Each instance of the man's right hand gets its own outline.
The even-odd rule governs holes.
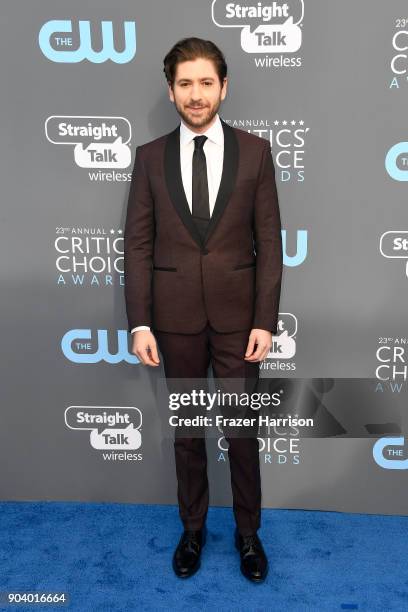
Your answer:
[[[139,360],[145,365],[156,367],[160,365],[160,361],[158,354],[156,340],[152,332],[145,330],[134,331],[133,334],[132,353],[136,355]]]

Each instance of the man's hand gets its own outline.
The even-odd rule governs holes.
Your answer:
[[[264,360],[269,351],[272,346],[272,333],[266,330],[260,329],[252,329],[250,333],[247,348],[244,359],[250,362],[260,361]],[[257,346],[255,351],[255,345]]]
[[[152,332],[145,330],[134,331],[133,335],[132,353],[136,355],[143,364],[155,367],[159,366],[160,362],[158,355],[156,340]]]

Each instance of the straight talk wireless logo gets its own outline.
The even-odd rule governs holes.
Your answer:
[[[130,148],[131,132],[131,124],[125,117],[94,116],[49,116],[45,122],[45,134],[48,141],[53,144],[68,147],[73,151],[73,160],[78,167],[88,169],[89,180],[95,182],[126,182],[131,180],[131,172],[120,172],[119,170],[130,167],[131,161],[131,152]]]
[[[141,461],[143,457],[141,452],[131,452],[139,449],[142,444],[141,430],[142,422],[142,413],[137,407],[73,406],[69,406],[65,411],[64,415],[66,427],[72,430],[88,432],[90,445],[94,450],[103,451],[102,456],[105,461]]]
[[[291,313],[279,313],[278,327],[277,334],[273,334],[272,340],[273,342],[271,349],[265,359],[260,363],[260,370],[265,371],[278,371],[283,378],[283,373],[291,373],[296,371],[296,363],[295,359],[297,343],[296,339],[298,327],[298,322],[296,316]]]
[[[256,68],[283,68],[298,67],[302,65],[302,57],[286,57],[287,54],[294,54],[299,51],[302,43],[302,24],[304,16],[304,0],[293,0],[286,2],[231,2],[224,0],[213,0],[211,8],[211,15],[213,23],[221,28],[239,28],[241,48],[247,53],[259,55],[253,58]],[[265,54],[273,54],[269,56]]]

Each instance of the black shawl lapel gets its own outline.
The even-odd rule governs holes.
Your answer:
[[[164,158],[164,169],[166,185],[172,202],[182,221],[193,238],[202,249],[202,243],[201,238],[193,220],[185,193],[182,181],[180,161],[180,125],[174,130],[168,134],[165,145]]]
[[[204,249],[205,245],[220,219],[227,205],[234,187],[237,174],[239,158],[239,145],[233,128],[221,119],[224,135],[224,151],[222,176],[214,208],[203,243],[193,220],[183,186],[181,174],[180,159],[180,126],[167,135],[164,154],[164,169],[166,185],[172,202],[182,221],[200,248]]]
[[[213,211],[207,230],[204,243],[208,241],[209,237],[214,230],[222,215],[228,203],[235,185],[238,167],[239,157],[239,147],[237,138],[233,128],[221,119],[221,123],[224,131],[224,146],[223,167],[221,180]]]

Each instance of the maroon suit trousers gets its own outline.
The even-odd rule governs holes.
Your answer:
[[[245,390],[254,388],[259,377],[259,362],[246,362],[244,357],[249,337],[250,330],[222,333],[215,331],[208,323],[201,332],[194,334],[183,334],[153,330],[162,356],[166,379],[207,379],[208,368],[211,362],[215,382],[219,379],[241,379],[246,386]],[[261,485],[259,455],[259,444],[256,436],[251,433],[250,437],[230,436],[224,432],[229,445],[228,452],[231,480],[234,516],[238,529],[243,536],[255,533],[260,526],[261,506]],[[180,517],[185,529],[197,530],[202,528],[206,519],[209,501],[209,490],[207,472],[206,437],[180,437],[176,435],[174,441],[176,471],[178,484],[177,493]]]

